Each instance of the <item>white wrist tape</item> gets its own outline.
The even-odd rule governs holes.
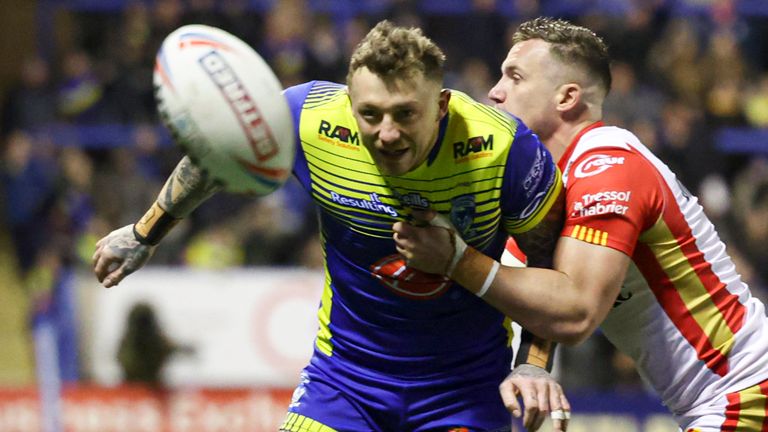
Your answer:
[[[475,294],[479,297],[483,297],[486,294],[492,283],[500,267],[499,261],[494,261],[492,267],[487,276],[480,290]]]

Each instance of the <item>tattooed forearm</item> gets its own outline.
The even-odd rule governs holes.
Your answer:
[[[175,217],[180,218],[184,217],[220,189],[207,173],[192,163],[186,155],[179,163],[165,184],[158,197],[158,202],[163,209]]]
[[[564,215],[565,195],[563,190],[545,218],[532,230],[522,234],[514,236],[519,247],[527,256],[527,265],[533,267],[551,268],[553,264],[553,256],[554,250],[564,223]]]

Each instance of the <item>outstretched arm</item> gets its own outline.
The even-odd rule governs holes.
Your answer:
[[[221,188],[204,172],[187,157],[184,157],[167,180],[157,199],[143,217],[133,225],[128,225],[112,232],[97,242],[93,260],[93,269],[98,280],[106,287],[117,285],[125,277],[142,267],[154,252],[155,246],[175,224]]]

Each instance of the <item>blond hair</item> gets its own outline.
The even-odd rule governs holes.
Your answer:
[[[420,73],[425,78],[438,82],[442,85],[444,72],[445,55],[439,47],[431,40],[422,34],[421,29],[399,27],[386,20],[378,23],[364,38],[356,48],[351,57],[347,78],[347,84],[355,72],[364,67],[386,81],[401,79],[409,80],[416,77]]]

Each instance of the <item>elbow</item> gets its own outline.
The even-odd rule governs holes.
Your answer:
[[[599,324],[594,318],[588,315],[584,315],[583,317],[564,322],[561,325],[554,329],[553,333],[549,339],[568,346],[575,346],[580,344],[590,337]]]

